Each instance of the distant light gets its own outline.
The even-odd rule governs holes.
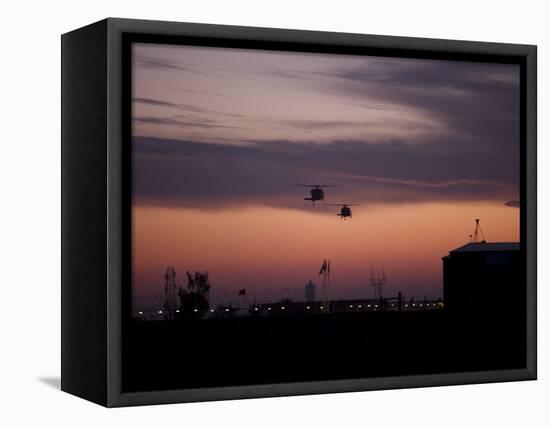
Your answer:
[[[273,308],[269,307],[268,306],[268,310],[271,310]]]
[[[256,307],[253,309],[256,311],[258,311],[258,308]]]
[[[349,305],[350,308],[353,308],[353,305]]]
[[[405,307],[409,307],[409,305],[407,304],[405,304]]]
[[[174,312],[178,313],[180,312],[180,311],[179,309]]]
[[[198,309],[193,309],[194,312],[198,312]]]
[[[225,308],[225,311],[228,312],[230,310],[227,308]]]
[[[393,307],[396,305],[392,304],[390,305]]]
[[[414,303],[411,305],[414,307],[417,305]]]
[[[321,311],[324,307],[322,306],[320,307]]]
[[[141,311],[139,311],[138,314],[141,315],[144,313]]]
[[[283,306],[282,305],[281,310],[285,310],[285,307]]]
[[[214,309],[212,309],[209,311],[213,313],[214,311]]]
[[[378,308],[378,305],[375,305],[375,308]]]
[[[308,306],[305,308],[309,310],[310,308],[310,306]]]
[[[366,306],[369,308],[372,306],[370,304]]]
[[[362,308],[362,305],[358,305],[358,308]]]

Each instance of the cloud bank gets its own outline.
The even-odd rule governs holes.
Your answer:
[[[332,201],[371,203],[396,203],[403,202],[499,200],[503,203],[517,195],[517,171],[513,168],[484,168],[485,159],[467,152],[450,152],[443,144],[426,144],[419,147],[412,147],[402,143],[370,144],[359,141],[337,141],[328,144],[302,143],[279,141],[253,143],[241,146],[201,143],[190,141],[137,137],[134,142],[134,194],[136,202],[143,204],[211,208],[233,205],[250,205],[254,204],[303,208],[303,196],[307,195],[303,188],[297,188],[292,184],[334,184],[339,186],[328,190]],[[501,158],[492,158],[500,163],[510,162],[505,152],[500,152]]]

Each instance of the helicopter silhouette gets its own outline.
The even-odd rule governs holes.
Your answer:
[[[311,188],[310,192],[311,196],[309,197],[304,198],[304,200],[311,201],[312,201],[313,206],[314,205],[316,201],[324,201],[325,192],[324,192],[322,188],[333,187],[339,185],[314,185],[298,184],[294,184],[294,186],[306,187]]]
[[[325,205],[336,206],[341,207],[340,211],[341,212],[336,215],[342,217],[340,218],[346,220],[346,218],[350,218],[350,220],[352,216],[352,212],[350,206],[355,206],[359,204],[337,204],[330,203]]]

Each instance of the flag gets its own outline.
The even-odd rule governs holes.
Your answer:
[[[330,273],[330,260],[328,260],[327,262],[327,266],[326,270],[327,268],[327,273]]]
[[[320,270],[319,275],[326,271],[327,269],[327,262],[328,261],[324,260],[322,266]]]
[[[238,291],[238,296],[242,296],[246,295],[246,289],[242,289]]]

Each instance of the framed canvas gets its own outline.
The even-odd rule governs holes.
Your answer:
[[[536,379],[536,46],[118,19],[107,19],[62,36],[62,390],[106,406],[119,406]]]

